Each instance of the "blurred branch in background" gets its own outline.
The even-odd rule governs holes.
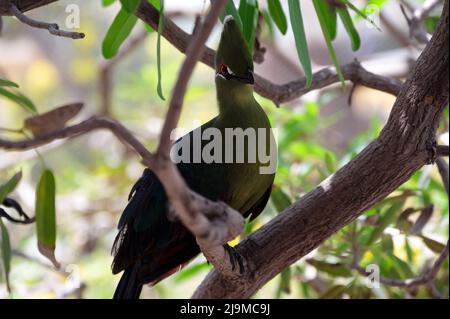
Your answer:
[[[422,5],[415,9],[411,5],[401,5],[402,12],[404,16],[407,21],[410,31],[410,37],[416,39],[419,43],[424,44],[428,43],[431,37],[425,28],[425,20],[430,14],[433,10],[444,2],[441,0],[426,0]],[[411,13],[411,17],[407,15],[405,8]],[[402,1],[403,4],[407,4],[407,1]]]
[[[423,274],[417,277],[408,279],[397,279],[387,278],[380,276],[379,279],[379,283],[386,285],[400,287],[409,288],[420,285],[428,285],[433,282],[438,273],[449,254],[449,242],[448,240],[445,247],[439,256],[436,260],[431,267],[424,271]],[[355,262],[351,266],[351,268],[357,271],[361,274],[365,276],[370,276],[374,274],[361,267]]]
[[[121,48],[119,52],[115,58],[109,60],[105,60],[100,63],[100,77],[99,81],[100,91],[100,115],[105,116],[112,116],[112,104],[113,82],[113,75],[115,66],[123,59],[130,54],[142,44],[148,35],[148,30],[141,30],[138,34],[128,40]]]
[[[34,28],[44,29],[48,30],[50,34],[62,37],[65,37],[75,39],[83,39],[86,35],[83,33],[66,31],[60,30],[58,24],[39,21],[33,19],[28,17],[21,12],[14,3],[10,2],[10,10],[13,15],[19,20],[23,23],[30,26]],[[5,0],[8,2],[10,0]]]

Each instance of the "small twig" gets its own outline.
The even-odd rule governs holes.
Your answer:
[[[427,0],[422,6],[416,9],[411,7],[407,9],[413,14],[410,18],[408,15],[403,4],[400,7],[402,12],[408,24],[410,31],[410,37],[416,39],[419,43],[424,44],[428,43],[431,38],[431,36],[425,28],[424,23],[425,20],[429,15],[442,1],[440,0]]]
[[[339,77],[334,67],[327,67],[313,74],[313,80],[310,87],[306,86],[306,78],[302,77],[297,80],[282,84],[276,84],[258,75],[255,75],[255,92],[266,98],[267,98],[278,104],[284,103],[296,99],[309,92],[327,87],[340,81]],[[345,79],[353,82],[356,81],[361,85],[395,95],[398,95],[403,83],[398,79],[377,75],[367,71],[358,63],[353,62],[341,67],[342,73]],[[189,45],[193,40],[193,36],[187,33],[180,28],[172,21],[164,16],[164,29],[162,35],[176,48],[185,54]],[[157,28],[159,17],[159,11],[148,2],[142,2],[135,14],[140,18],[154,28]],[[214,61],[215,51],[208,47],[204,47],[200,60],[210,67],[214,67]]]
[[[19,20],[23,23],[28,25],[34,28],[45,29],[49,31],[49,33],[57,36],[70,38],[75,39],[83,39],[86,35],[83,33],[66,31],[60,30],[58,24],[52,23],[48,23],[35,20],[26,16],[18,9],[16,5],[11,2],[10,7],[11,13]]]
[[[448,195],[449,195],[449,166],[443,158],[439,157],[438,159],[437,157],[436,163],[445,189]]]
[[[387,278],[379,276],[379,283],[390,286],[411,288],[420,285],[426,285],[433,281],[437,275],[447,257],[449,253],[449,241],[447,241],[446,247],[442,251],[439,256],[431,267],[421,275],[417,277],[403,280]],[[350,267],[355,270],[362,275],[367,276],[371,275],[371,273],[367,271],[362,267],[358,265],[354,264]]]
[[[57,268],[53,266],[50,264],[43,262],[40,260],[32,257],[26,254],[21,251],[14,249],[13,248],[12,253],[13,255],[32,262],[37,264],[45,268],[55,272],[63,276],[67,276],[71,274],[65,271],[61,268]]]
[[[437,156],[445,157],[449,157],[449,146],[447,145],[438,145],[436,150]]]
[[[148,33],[146,30],[142,30],[139,34],[127,41],[121,48],[119,52],[116,57],[110,60],[103,61],[100,65],[100,72],[99,70],[100,78],[99,80],[100,84],[100,96],[101,100],[100,107],[100,115],[105,116],[110,116],[112,107],[112,93],[113,87],[112,78],[112,74],[115,66],[129,54],[141,45],[147,37]]]
[[[427,290],[432,298],[435,299],[444,299],[444,297],[439,291],[436,287],[434,283],[432,281],[427,284]]]
[[[0,208],[0,218],[3,217],[9,221],[13,223],[20,224],[30,224],[34,222],[35,218],[34,217],[30,218],[23,210],[20,204],[11,198],[5,198],[3,202],[4,203],[0,203],[0,207],[2,205],[5,207],[14,209],[22,219],[18,219],[13,217],[7,213],[4,209]]]

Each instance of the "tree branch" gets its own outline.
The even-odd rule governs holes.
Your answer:
[[[440,118],[449,99],[449,85],[448,0],[446,0],[442,17],[436,32],[417,61],[409,78],[403,87],[395,103],[388,121],[378,138],[369,145],[349,163],[324,181],[314,190],[303,197],[235,247],[240,255],[246,260],[246,273],[236,280],[231,281],[213,269],[194,293],[193,298],[248,298],[273,277],[321,244],[324,240],[352,221],[373,205],[381,200],[405,182],[419,169],[435,157],[433,143]],[[259,246],[256,250],[252,242]]]
[[[381,277],[379,279],[379,283],[390,286],[410,288],[415,286],[422,285],[426,285],[430,284],[434,280],[442,266],[449,254],[449,241],[447,241],[447,244],[431,267],[421,275],[417,277],[408,279],[396,279]],[[355,270],[359,273],[365,276],[370,276],[372,273],[366,270],[358,265],[352,265],[351,268]]]
[[[424,44],[428,43],[431,37],[425,28],[424,21],[435,8],[442,3],[442,0],[427,0],[423,5],[416,9],[413,9],[411,6],[406,8],[412,12],[412,16],[408,17],[404,7],[402,5],[401,8],[402,12],[406,19],[410,30],[410,37],[416,39],[419,43]]]
[[[112,100],[112,89],[113,91],[112,75],[114,68],[117,64],[143,43],[143,42],[147,37],[148,33],[146,30],[142,30],[139,34],[128,40],[121,48],[119,52],[115,58],[108,60],[104,60],[100,65],[99,76],[101,104],[100,105],[100,114],[103,116],[111,116]]]
[[[193,36],[192,40],[186,50],[186,57],[181,67],[169,105],[169,109],[162,130],[160,140],[156,154],[156,159],[154,167],[154,171],[163,185],[171,205],[177,216],[187,229],[191,231],[205,256],[223,276],[237,276],[233,266],[229,260],[225,258],[227,253],[222,245],[239,235],[242,231],[244,224],[244,220],[241,214],[222,203],[215,203],[214,206],[201,204],[199,197],[189,190],[177,168],[170,160],[169,155],[172,143],[170,139],[171,133],[178,123],[187,86],[195,66],[205,47],[204,45],[227,1],[228,0],[214,0],[208,14]]]
[[[438,145],[436,150],[437,156],[446,157],[450,156],[449,155],[449,146],[447,145]]]
[[[10,2],[14,4],[21,12],[25,12],[33,9],[47,5],[58,0],[0,0],[0,16],[2,16],[13,15],[10,10]]]
[[[336,68],[330,67],[321,70],[313,74],[313,80],[312,84],[308,89],[306,86],[306,79],[304,78],[281,85],[275,84],[259,75],[255,75],[255,91],[262,96],[271,100],[277,103],[284,103],[296,99],[309,92],[329,86],[340,81],[335,69]],[[364,69],[357,61],[349,64],[342,66],[342,72],[345,79],[371,88],[387,92],[394,95],[398,94],[402,85],[402,81],[395,79],[373,74]],[[192,36],[185,32],[172,21],[164,16],[164,28],[162,35],[181,52],[185,53],[190,42],[192,42]],[[159,21],[159,11],[146,1],[142,1],[136,13],[139,18],[151,26],[156,29]],[[214,61],[215,51],[208,47],[204,47],[200,60],[210,67],[214,67]]]
[[[58,24],[52,23],[48,23],[35,20],[30,18],[23,14],[19,8],[15,4],[11,2],[10,5],[10,12],[19,20],[23,23],[28,25],[34,28],[44,29],[48,30],[50,34],[62,37],[66,37],[74,39],[83,39],[86,35],[83,33],[66,31],[60,30]]]

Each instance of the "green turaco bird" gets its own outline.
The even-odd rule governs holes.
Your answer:
[[[200,127],[178,140],[173,147],[172,159],[178,160],[177,167],[191,189],[213,201],[222,201],[252,220],[259,215],[266,205],[270,195],[275,173],[276,147],[268,118],[253,96],[253,62],[246,43],[236,22],[230,16],[224,20],[224,27],[215,59],[216,71],[215,79],[219,109],[219,115]],[[168,203],[163,186],[152,171],[146,169],[131,191],[128,204],[123,213],[118,225],[119,231],[113,247],[114,259],[112,269],[114,274],[124,271],[113,298],[139,298],[142,286],[146,284],[153,285],[175,272],[199,254],[200,250],[193,235],[178,221],[167,217]],[[233,265],[239,266],[239,270],[243,271],[240,256],[229,246],[225,245]],[[194,139],[201,135],[200,148],[196,149]],[[218,136],[222,137],[221,141],[216,140]]]

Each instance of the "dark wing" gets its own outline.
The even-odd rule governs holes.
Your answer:
[[[246,218],[251,215],[250,220],[251,221],[258,217],[262,211],[263,211],[266,206],[271,194],[273,186],[273,182],[267,189],[264,193],[255,203],[249,210],[244,213],[244,217]]]

